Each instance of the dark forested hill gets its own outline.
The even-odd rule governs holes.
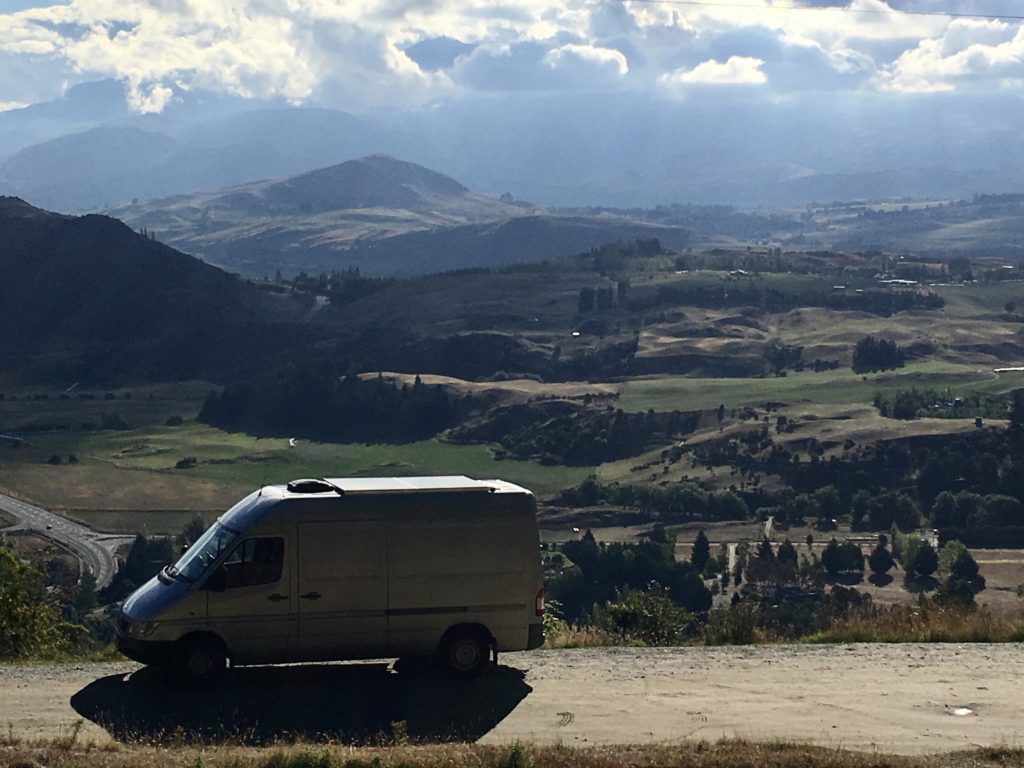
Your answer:
[[[71,217],[41,211],[16,198],[0,198],[0,363],[5,372],[33,370],[35,377],[80,378],[85,379],[215,377],[248,365],[270,335],[291,335],[289,320],[299,312],[287,300],[266,295],[244,281],[136,233],[117,220],[97,215]]]

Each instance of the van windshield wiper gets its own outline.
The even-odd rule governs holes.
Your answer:
[[[175,580],[187,580],[174,565],[166,565],[158,574],[158,579],[165,584],[171,584]]]

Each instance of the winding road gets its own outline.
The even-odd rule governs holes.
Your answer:
[[[109,585],[117,570],[116,550],[122,545],[133,540],[130,536],[105,534],[69,520],[57,514],[0,493],[0,509],[17,519],[17,524],[4,530],[28,530],[36,533],[71,551],[95,577],[97,590]]]

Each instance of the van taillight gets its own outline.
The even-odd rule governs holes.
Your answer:
[[[545,611],[544,598],[544,589],[542,586],[536,594],[535,603],[535,616],[543,616]]]

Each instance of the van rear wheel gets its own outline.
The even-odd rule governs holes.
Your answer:
[[[224,647],[220,641],[214,638],[201,636],[184,639],[178,646],[175,657],[175,668],[182,681],[190,687],[204,687],[212,685],[219,681],[225,673],[227,659]]]
[[[441,648],[441,659],[442,665],[448,674],[457,678],[467,678],[474,677],[480,674],[488,663],[491,643],[486,633],[478,629],[468,628],[452,631],[444,641]]]

